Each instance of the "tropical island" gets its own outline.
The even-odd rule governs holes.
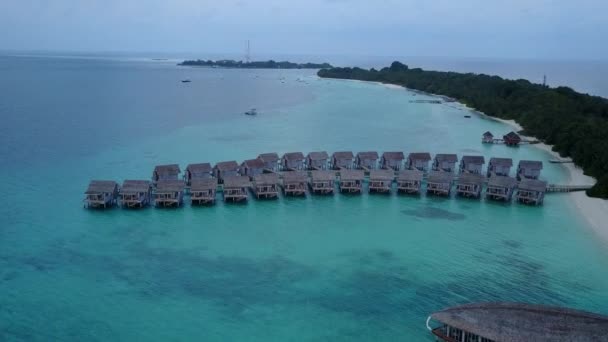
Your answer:
[[[232,68],[255,69],[317,69],[332,68],[332,65],[328,63],[296,63],[285,61],[280,61],[278,62],[273,60],[263,61],[255,61],[247,62],[231,60],[219,60],[215,61],[211,60],[203,60],[199,59],[197,60],[186,60],[177,64],[181,66],[198,66],[211,67]]]
[[[570,157],[576,165],[581,166],[586,174],[597,179],[595,186],[586,192],[590,197],[608,198],[608,99],[579,93],[568,87],[552,87],[532,83],[527,80],[510,80],[483,74],[429,71],[418,68],[411,68],[399,62],[393,62],[390,67],[385,67],[380,70],[356,68],[326,68],[319,71],[317,76],[325,78],[347,79],[378,82],[397,85],[411,89],[449,97],[490,116],[515,121],[523,127],[523,134],[534,136],[549,145],[563,157]]]

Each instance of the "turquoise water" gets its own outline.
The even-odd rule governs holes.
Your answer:
[[[505,300],[564,305],[608,314],[608,252],[573,207],[567,194],[548,195],[544,206],[539,208],[472,200],[378,195],[284,198],[274,201],[251,201],[245,205],[223,205],[199,208],[91,211],[82,209],[83,192],[90,179],[148,178],[155,164],[243,160],[264,152],[327,150],[385,150],[422,151],[547,160],[549,155],[531,147],[481,146],[479,137],[486,129],[501,135],[510,128],[475,115],[469,120],[457,106],[410,103],[422,96],[380,85],[342,81],[319,80],[309,71],[254,71],[180,68],[162,62],[0,57],[0,114],[4,123],[0,128],[2,196],[0,210],[0,340],[147,340],[151,341],[184,340],[390,340],[432,341],[423,323],[429,313],[447,306],[474,301]],[[568,176],[559,165],[545,163],[544,178],[557,184]],[[262,114],[253,118],[240,114],[252,106]],[[186,85],[178,81],[185,77],[194,81]]]

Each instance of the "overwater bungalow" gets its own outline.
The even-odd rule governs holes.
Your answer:
[[[416,169],[412,170],[403,170],[398,173],[397,178],[397,191],[410,194],[416,194],[420,193],[421,186],[423,178],[423,172],[419,170]]]
[[[460,174],[468,173],[477,174],[481,175],[483,166],[485,163],[485,158],[482,156],[472,156],[462,156],[460,163]]]
[[[217,179],[213,178],[192,179],[190,192],[191,196],[191,204],[193,205],[214,204],[216,199]]]
[[[427,178],[427,194],[430,194],[444,196],[449,196],[451,192],[452,184],[453,186],[454,175],[452,172],[436,171],[431,171]]]
[[[520,136],[516,133],[512,131],[507,134],[503,136],[503,140],[506,145],[509,146],[518,146],[522,140]]]
[[[240,202],[248,200],[248,189],[252,186],[249,177],[245,176],[236,176],[232,175],[230,176],[226,176],[222,179],[224,180],[223,187],[223,195],[224,201]]]
[[[510,172],[513,162],[511,158],[494,158],[494,157],[490,159],[487,169],[487,177],[498,176],[509,176]]]
[[[235,161],[225,161],[217,163],[214,167],[213,172],[214,176],[218,179],[219,183],[223,183],[223,178],[230,176],[237,176],[239,172],[239,164]]]
[[[283,190],[284,194],[288,196],[301,196],[306,194],[306,190],[308,181],[308,177],[306,172],[300,171],[288,171],[282,173],[283,183],[282,181]]]
[[[158,207],[178,207],[182,204],[183,200],[184,189],[185,185],[183,181],[179,180],[172,179],[170,180],[158,180],[154,193],[155,205]]]
[[[362,169],[366,171],[372,170],[377,168],[377,164],[379,156],[377,152],[373,151],[368,151],[362,152],[357,153],[355,160],[355,167],[358,169]]]
[[[257,158],[253,159],[246,160],[242,163],[239,169],[239,173],[244,176],[248,176],[251,179],[257,175],[262,174],[265,168],[265,165],[262,159]]]
[[[349,151],[342,151],[340,152],[333,152],[331,160],[331,168],[335,170],[344,169],[353,169],[354,156],[353,152]]]
[[[84,201],[87,208],[104,208],[111,207],[117,203],[118,191],[118,185],[115,181],[101,180],[92,180],[89,184],[87,189],[85,192],[85,197]]]
[[[177,180],[181,171],[179,165],[175,164],[169,164],[167,165],[159,165],[155,167],[152,177],[152,181],[155,183],[161,180]]]
[[[456,163],[458,162],[458,158],[456,154],[437,154],[434,159],[432,166],[432,170],[437,171],[449,172],[454,173],[456,169]]]
[[[535,179],[523,179],[519,182],[518,187],[517,195],[516,197],[518,202],[526,204],[538,205],[542,204],[544,200],[544,196],[547,188],[547,182]]]
[[[494,137],[492,133],[488,131],[486,131],[482,136],[482,143],[493,143],[494,141]]]
[[[405,157],[403,152],[384,152],[381,157],[380,164],[382,169],[391,169],[397,171],[401,169],[403,161]]]
[[[488,184],[486,190],[486,198],[496,200],[511,201],[517,182],[515,178],[506,176],[493,176],[488,179]]]
[[[362,185],[364,180],[364,170],[352,170],[344,169],[340,171],[340,179],[339,186],[340,192],[353,193],[360,193],[362,189]]]
[[[127,208],[141,208],[146,206],[151,203],[151,191],[152,185],[150,181],[144,180],[125,180],[122,185],[119,196],[121,205]]]
[[[278,188],[279,184],[279,175],[276,173],[265,173],[254,176],[253,183],[253,191],[257,198],[277,198],[279,190]]]
[[[431,314],[427,320],[426,326],[439,341],[452,342],[496,342],[500,341],[519,342],[540,341],[563,342],[577,341],[581,342],[604,341],[608,335],[608,316],[571,309],[532,304],[495,302],[493,303],[478,303],[462,305],[449,308]]]
[[[334,190],[335,172],[330,170],[313,170],[311,173],[311,177],[309,183],[312,192],[319,194],[333,194]]]
[[[406,168],[412,170],[418,170],[424,172],[428,170],[429,161],[431,160],[431,155],[426,152],[421,153],[409,153],[406,163]]]
[[[302,152],[292,152],[290,153],[285,153],[281,159],[282,171],[297,171],[305,169],[305,158]]]
[[[541,161],[521,160],[518,165],[517,172],[517,180],[528,179],[537,179],[540,177],[541,171],[543,168],[543,164]]]
[[[329,156],[326,151],[321,151],[317,152],[311,152],[307,155],[306,160],[306,168],[310,170],[323,170],[327,169]]]
[[[198,163],[196,164],[189,164],[186,169],[184,176],[185,181],[187,186],[190,186],[193,179],[203,179],[210,178],[212,169],[211,164],[207,163]]]
[[[279,159],[280,159],[277,153],[263,153],[257,157],[263,161],[265,166],[265,170],[268,172],[278,172],[279,170]]]
[[[484,178],[482,175],[473,173],[464,173],[459,176],[457,183],[456,188],[457,195],[468,197],[479,198],[483,187]]]
[[[378,170],[371,170],[369,180],[369,191],[372,192],[386,193],[390,191],[392,187],[392,183],[395,177],[393,169],[380,169]]]

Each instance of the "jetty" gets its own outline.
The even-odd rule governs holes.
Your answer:
[[[192,205],[214,204],[218,193],[222,194],[223,201],[236,202],[248,201],[251,192],[256,199],[279,198],[281,191],[284,196],[305,196],[308,191],[314,194],[334,194],[336,188],[342,193],[391,193],[395,188],[397,193],[434,195],[450,197],[453,189],[458,197],[493,200],[509,202],[514,199],[521,204],[543,205],[545,193],[563,193],[589,190],[592,184],[570,185],[550,184],[540,178],[543,165],[542,161],[520,160],[514,177],[510,176],[513,159],[492,157],[486,170],[482,169],[486,158],[482,156],[462,156],[456,173],[456,164],[459,160],[457,154],[437,154],[433,160],[431,153],[422,152],[410,153],[406,160],[404,152],[383,152],[378,169],[378,152],[361,152],[354,154],[349,151],[335,152],[330,157],[326,151],[309,152],[305,158],[302,152],[285,153],[281,159],[276,153],[259,154],[257,158],[245,160],[240,164],[235,161],[218,162],[212,169],[210,163],[193,163],[186,167],[183,178],[179,178],[180,168],[177,164],[158,165],[154,168],[152,180],[125,180],[120,187],[114,180],[91,181],[85,192],[85,208],[108,208],[120,203],[123,208],[143,208],[153,203],[157,207],[180,207],[187,196]]]

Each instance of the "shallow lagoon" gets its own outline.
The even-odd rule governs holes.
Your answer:
[[[243,160],[264,152],[363,150],[450,153],[547,160],[549,155],[532,147],[481,146],[480,135],[487,130],[503,135],[510,128],[475,115],[469,120],[460,106],[410,103],[423,97],[401,89],[357,82],[318,80],[308,71],[251,71],[179,68],[162,62],[0,58],[7,77],[0,80],[3,119],[1,156],[8,166],[0,170],[6,195],[0,202],[0,338],[8,340],[319,340],[433,340],[423,325],[429,312],[469,301],[510,300],[561,305],[608,313],[608,253],[570,203],[568,194],[550,194],[541,208],[472,200],[378,195],[284,198],[274,201],[251,201],[245,205],[219,204],[211,208],[198,208],[91,211],[82,209],[82,194],[90,178],[148,178],[155,164],[177,162],[184,168],[189,162]],[[556,184],[568,177],[559,165],[545,163],[544,178]],[[253,118],[240,114],[252,106],[262,114]],[[186,86],[179,82],[183,77],[194,81]]]

